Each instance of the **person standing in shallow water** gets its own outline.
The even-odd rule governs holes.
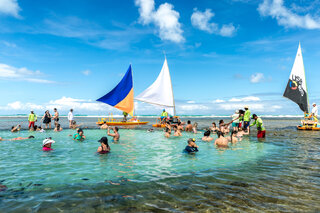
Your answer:
[[[256,125],[257,127],[257,138],[265,138],[266,131],[264,126],[263,123],[262,119],[255,114],[253,114],[252,118],[255,120],[254,123],[253,123],[249,126],[253,126]]]
[[[245,111],[243,118],[244,124],[243,130],[244,128],[244,130],[248,130],[249,133],[250,131],[250,127],[249,129],[250,125],[250,121],[251,119],[250,117],[251,113],[248,106],[246,106],[244,107]]]
[[[118,127],[114,127],[113,130],[114,133],[110,133],[110,127],[108,127],[107,135],[113,137],[114,142],[115,141],[119,141],[120,137],[120,135],[118,131],[119,130]]]
[[[199,151],[198,148],[198,147],[195,142],[196,140],[193,138],[189,138],[188,141],[188,145],[185,147],[184,152],[191,154],[191,153],[195,153]]]
[[[55,109],[54,107],[54,113],[55,113],[53,118],[55,126],[56,127],[59,123],[59,114],[56,107]]]
[[[43,125],[44,123],[46,130],[48,127],[48,125],[50,130],[51,128],[51,117],[52,117],[50,113],[49,114],[49,110],[46,110],[44,115],[43,116],[41,120],[43,121]]]
[[[72,128],[72,125],[74,120],[73,109],[70,109],[69,113],[68,114],[69,128]]]
[[[102,154],[106,154],[110,152],[111,150],[110,146],[108,144],[108,138],[106,137],[102,137],[98,142],[102,143],[100,144],[102,145],[98,148],[97,153]]]
[[[30,131],[31,126],[34,130],[35,122],[37,121],[37,117],[32,110],[31,113],[30,113],[28,118],[29,124],[28,128],[29,128]]]

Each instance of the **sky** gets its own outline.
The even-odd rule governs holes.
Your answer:
[[[37,114],[43,114],[46,109],[52,110],[55,106],[64,115],[72,107],[77,115],[105,115],[109,113],[120,114],[118,110],[95,101],[108,92],[119,82],[131,63],[134,80],[134,91],[136,96],[150,86],[157,77],[162,67],[166,55],[171,75],[176,105],[177,115],[229,115],[246,104],[258,115],[298,115],[302,113],[296,104],[282,97],[300,41],[303,55],[310,102],[320,103],[319,71],[320,63],[320,1],[299,0],[295,1],[275,0],[209,0],[123,0],[119,1],[107,0],[55,0],[51,1],[33,0],[0,0],[0,115],[25,114],[34,109]],[[137,115],[152,115],[161,113],[161,108],[136,101],[135,106]]]

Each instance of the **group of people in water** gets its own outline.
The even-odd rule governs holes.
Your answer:
[[[216,133],[217,137],[214,142],[214,145],[221,148],[228,148],[229,143],[236,143],[242,140],[243,135],[249,135],[251,126],[257,125],[257,138],[265,138],[265,130],[262,119],[255,114],[251,115],[251,113],[248,106],[244,106],[244,110],[236,110],[232,116],[232,120],[227,123],[220,119],[218,127],[214,121],[211,126],[205,129],[203,134],[202,141],[207,142],[213,141],[214,139],[211,135]],[[189,119],[186,123],[181,121],[178,117],[171,117],[164,110],[160,118],[161,122],[165,125],[164,132],[166,138],[170,138],[173,130],[173,137],[178,137],[182,136],[182,131],[197,134],[198,132],[198,123],[194,121],[193,125]],[[41,120],[42,120],[45,128],[35,125],[37,117],[32,110],[28,117],[29,125],[29,131],[35,131],[44,132],[44,129],[51,128],[51,119],[53,119],[55,127],[54,131],[58,132],[63,131],[59,123],[59,114],[56,108],[54,110],[55,113],[53,118],[47,109]],[[98,148],[97,152],[101,154],[105,154],[111,151],[111,149],[109,145],[107,136],[113,137],[113,141],[120,141],[119,127],[114,127],[110,128],[106,123],[99,127],[107,130],[107,135],[103,137],[98,141],[102,144]],[[74,140],[81,141],[86,139],[82,128],[74,122],[73,109],[71,109],[68,115],[69,127],[72,129],[77,129],[77,131],[74,135],[70,135]],[[190,138],[187,143],[188,143],[184,151],[190,153],[194,153],[198,151],[198,147],[195,142],[195,138]],[[55,142],[51,137],[43,140],[43,151],[49,151],[54,150],[50,147]],[[22,125],[17,125],[11,127],[11,132],[15,132],[20,131]],[[30,136],[26,138],[21,137],[10,139],[8,140],[26,140],[34,138],[34,136]],[[148,129],[149,133],[154,129]],[[0,140],[5,140],[1,136]],[[252,118],[254,121],[250,124]]]

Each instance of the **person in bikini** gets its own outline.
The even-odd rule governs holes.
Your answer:
[[[108,138],[106,137],[102,137],[98,142],[102,143],[100,144],[102,145],[98,148],[97,153],[102,154],[106,154],[110,152],[111,150],[110,146],[108,144]]]
[[[110,133],[110,127],[108,127],[107,135],[113,137],[114,142],[115,141],[119,141],[120,137],[120,135],[118,131],[119,130],[118,127],[113,127],[113,132],[115,133]]]

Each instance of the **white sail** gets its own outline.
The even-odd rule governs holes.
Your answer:
[[[285,91],[284,96],[290,99],[299,105],[300,109],[305,112],[308,112],[308,98],[306,81],[304,65],[303,60],[300,43],[299,44],[299,45],[295,60],[290,74],[288,83]]]
[[[134,99],[151,104],[161,106],[166,109],[166,111],[172,115],[175,115],[175,105],[172,86],[170,74],[166,58],[165,60],[162,69],[158,77],[154,83]]]

